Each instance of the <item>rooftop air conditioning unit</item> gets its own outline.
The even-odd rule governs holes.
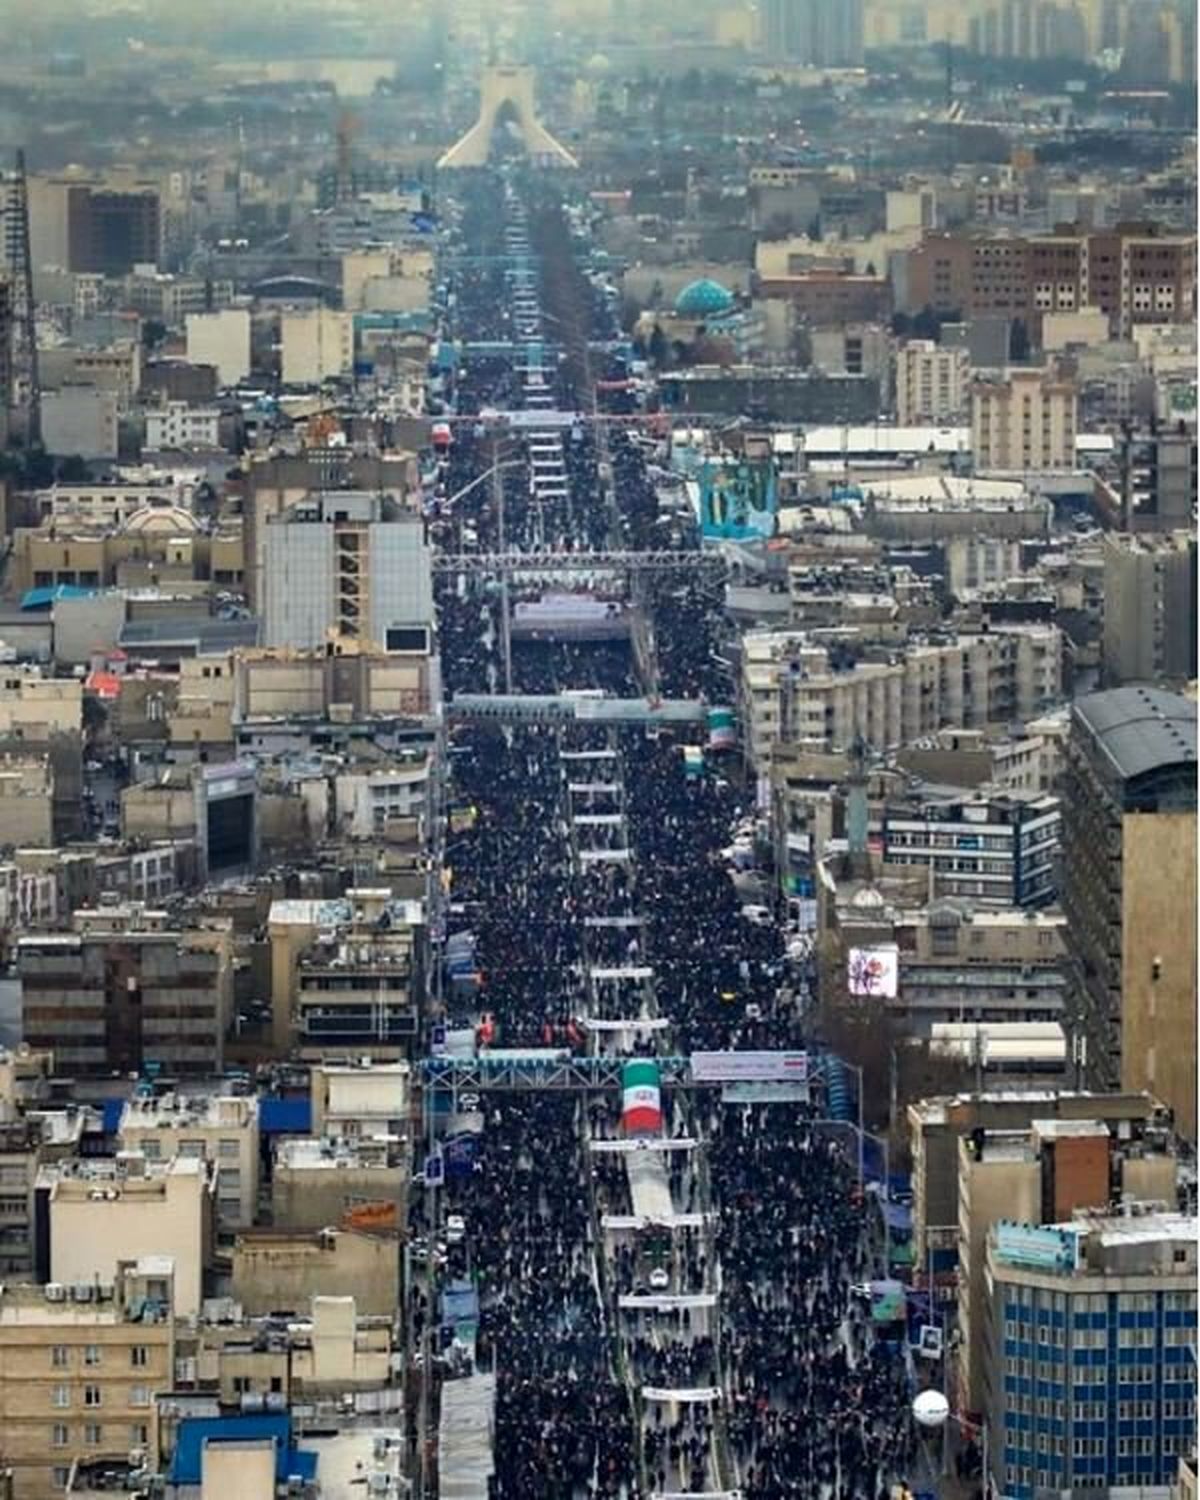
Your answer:
[[[56,1282],[49,1282],[44,1286],[46,1300],[53,1302],[62,1302],[67,1300],[67,1288],[64,1284]]]

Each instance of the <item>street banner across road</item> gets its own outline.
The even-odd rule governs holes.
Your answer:
[[[808,1079],[808,1055],[805,1051],[720,1051],[692,1053],[690,1060],[693,1081],[699,1083],[780,1082],[806,1083]]]

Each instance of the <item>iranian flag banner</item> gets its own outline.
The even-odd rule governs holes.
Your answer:
[[[626,1137],[659,1134],[662,1129],[662,1118],[659,1070],[657,1064],[648,1060],[638,1060],[625,1065],[622,1072],[623,1105],[622,1110],[622,1127]]]

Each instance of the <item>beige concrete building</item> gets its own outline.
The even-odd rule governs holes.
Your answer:
[[[174,746],[233,747],[233,710],[235,690],[235,663],[231,654],[214,654],[200,657],[185,657],[180,661],[176,687],[177,696],[173,709],[167,717],[167,738]]]
[[[397,654],[357,648],[352,643],[340,642],[334,656],[326,651],[296,651],[285,648],[239,652],[234,667],[234,720],[251,732],[255,722],[295,718],[328,718],[336,711],[357,717],[419,715],[428,714],[437,692],[435,663],[426,654]]]
[[[353,366],[353,320],[351,314],[323,307],[286,310],[280,314],[282,378],[284,385],[317,385],[350,373]]]
[[[349,889],[343,901],[284,900],[272,903],[268,923],[271,952],[271,992],[275,1043],[281,1049],[293,1044],[312,1062],[351,1055],[394,1062],[407,1051],[415,1034],[417,1002],[423,986],[418,932],[425,919],[421,901],[394,901],[389,889]]]
[[[278,1310],[307,1308],[315,1295],[353,1296],[362,1315],[393,1317],[399,1300],[399,1255],[396,1235],[322,1229],[313,1234],[259,1230],[239,1236],[233,1251],[232,1294],[249,1316],[262,1316]]]
[[[247,308],[226,308],[216,312],[190,313],[186,315],[186,349],[188,361],[195,364],[208,364],[215,367],[219,386],[232,387],[246,380],[250,373],[251,357],[251,315]]]
[[[44,741],[54,734],[80,734],[82,726],[82,683],[75,679],[54,679],[45,677],[35,668],[6,664],[0,671],[0,736],[15,736],[28,741]]]
[[[986,1136],[983,1141],[967,1138],[959,1141],[958,1205],[958,1326],[960,1337],[955,1372],[957,1405],[966,1410],[977,1410],[978,1374],[983,1343],[984,1294],[982,1264],[988,1230],[1003,1217],[1031,1223],[1041,1222],[1041,1172],[1036,1153],[1024,1133]]]
[[[966,412],[969,356],[965,348],[943,348],[929,340],[910,340],[897,348],[895,385],[897,421],[903,426],[927,423],[948,424],[958,421]]]
[[[978,910],[965,903],[941,900],[920,909],[897,911],[892,929],[900,950],[900,985],[894,1008],[912,1034],[927,1037],[938,1024],[974,1023],[986,1030],[989,1024],[1033,1024],[1062,1020],[1066,987],[1065,921],[1060,913],[1017,909]]]
[[[972,446],[977,470],[1032,472],[1073,469],[1076,463],[1077,391],[1073,383],[1047,370],[1013,368],[1001,380],[977,381],[971,388]]]
[[[168,586],[179,594],[204,594],[212,581],[240,582],[244,568],[241,519],[233,517],[206,531],[193,513],[173,505],[148,505],[136,510],[114,530],[104,521],[55,517],[36,527],[18,527],[14,532],[5,588],[18,596],[30,588],[62,585],[136,589]]]
[[[103,1455],[125,1457],[134,1449],[154,1450],[154,1393],[172,1387],[175,1373],[171,1266],[148,1254],[112,1267],[99,1285],[91,1276],[76,1286],[4,1284],[0,1289],[0,1461],[12,1474],[12,1500],[48,1500],[63,1493],[72,1463]]]
[[[384,1137],[361,1137],[353,1141],[305,1138],[281,1141],[277,1146],[272,1174],[272,1216],[275,1229],[291,1231],[318,1230],[327,1227],[351,1227],[359,1222],[370,1227],[397,1229],[402,1224],[407,1177],[406,1150],[402,1142]]]
[[[92,1158],[45,1167],[39,1175],[36,1192],[45,1193],[48,1212],[48,1255],[50,1280],[70,1285],[114,1281],[120,1263],[148,1255],[168,1258],[173,1264],[174,1313],[183,1318],[197,1314],[203,1298],[205,1273],[211,1264],[217,1170],[199,1158],[179,1157],[157,1164],[134,1152],[112,1159]],[[42,1260],[42,1243],[35,1242],[35,1258]]]
[[[1075,700],[1063,782],[1063,880],[1060,897],[1067,917],[1072,959],[1070,1005],[1075,1025],[1087,1040],[1087,1077],[1094,1087],[1148,1088],[1174,1110],[1180,1134],[1196,1139],[1196,701],[1155,688],[1138,686],[1091,694]]]
[[[184,1096],[168,1094],[155,1097],[134,1097],[125,1104],[119,1127],[119,1144],[123,1151],[139,1152],[149,1161],[168,1161],[176,1157],[200,1158],[217,1168],[217,1229],[222,1233],[252,1226],[257,1213],[260,1170],[259,1100],[252,1096]]]
[[[909,1107],[907,1116],[912,1159],[913,1241],[916,1265],[925,1266],[931,1254],[956,1250],[958,1235],[958,1182],[959,1142],[977,1130],[988,1132],[1027,1132],[1034,1120],[1102,1120],[1114,1138],[1130,1141],[1134,1146],[1147,1139],[1152,1143],[1165,1137],[1165,1110],[1148,1094],[1096,1094],[1084,1092],[1027,1090],[945,1096],[922,1100]]]
[[[761,766],[779,742],[817,753],[848,749],[860,734],[876,750],[895,748],[948,727],[981,727],[1033,718],[1055,705],[1061,696],[1061,634],[1055,625],[998,626],[984,635],[961,635],[949,644],[913,642],[904,652],[866,651],[849,667],[834,666],[827,648],[802,632],[751,631],[743,637],[741,692],[751,754]]]
[[[1131,535],[1106,533],[1103,540],[1104,576],[1104,618],[1102,652],[1102,673],[1105,684],[1112,687],[1134,682],[1183,685],[1197,676],[1197,572],[1196,539],[1193,531]]]
[[[49,756],[20,756],[5,754],[0,756],[0,843],[14,847],[49,847],[54,844],[53,800],[54,792],[53,768]]]
[[[310,1078],[313,1135],[346,1140],[362,1137],[385,1136],[403,1137],[408,1134],[411,1103],[411,1069],[408,1062],[391,1063],[348,1063],[318,1062],[311,1067]]]
[[[223,1402],[236,1406],[245,1395],[281,1394],[289,1399],[340,1395],[350,1391],[383,1388],[391,1383],[392,1318],[360,1316],[354,1296],[313,1296],[307,1313],[289,1319],[286,1331],[245,1316],[238,1306],[222,1299],[219,1321],[201,1321],[193,1336],[185,1336],[180,1342],[180,1362],[186,1373],[181,1388],[215,1389]]]

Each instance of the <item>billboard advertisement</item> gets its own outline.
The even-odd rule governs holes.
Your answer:
[[[711,1051],[692,1053],[690,1058],[693,1081],[702,1083],[785,1082],[806,1083],[808,1079],[808,1053],[800,1051]]]
[[[771,463],[742,460],[721,461],[707,460],[700,466],[699,474],[701,534],[705,539],[743,541],[764,540],[773,536],[777,506],[775,474]]]
[[[847,967],[848,992],[852,997],[894,999],[898,996],[898,947],[894,944],[881,944],[870,947],[850,949]]]
[[[1038,1270],[1069,1272],[1077,1269],[1079,1242],[1078,1236],[1073,1230],[1034,1226],[1001,1220],[995,1228],[995,1241],[997,1256],[1011,1264]]]

